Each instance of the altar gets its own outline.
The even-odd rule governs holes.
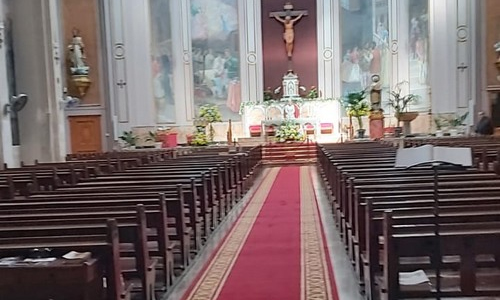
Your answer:
[[[300,126],[302,130],[308,134],[328,134],[332,135],[339,131],[340,117],[340,102],[334,99],[330,99],[303,97],[300,92],[306,89],[300,86],[298,76],[290,70],[283,77],[282,86],[275,89],[273,93],[281,96],[277,99],[272,98],[261,102],[244,102],[241,106],[241,111],[246,136],[253,137],[266,136],[283,124],[292,122]]]
[[[326,134],[335,135],[338,131],[338,126],[340,118],[339,113],[339,105],[338,101],[321,99],[302,99],[298,98],[293,100],[274,101],[270,101],[259,103],[245,103],[242,107],[242,115],[245,131],[245,135],[249,137],[256,137],[265,135],[267,128],[272,127],[276,128],[285,123],[290,122],[298,125],[305,130],[314,131],[314,135]],[[293,102],[294,112],[293,117],[287,117],[285,110],[287,105]]]

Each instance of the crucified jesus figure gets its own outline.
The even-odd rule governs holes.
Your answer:
[[[273,14],[273,17],[284,25],[284,32],[283,37],[285,42],[285,46],[288,58],[291,59],[294,45],[294,24],[305,14],[301,13],[296,17],[292,19],[291,16],[288,15],[283,18],[279,17],[277,14]]]

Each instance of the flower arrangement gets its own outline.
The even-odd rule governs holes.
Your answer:
[[[304,135],[301,131],[299,126],[293,122],[286,122],[282,124],[281,124],[277,130],[276,131],[275,138],[276,136],[277,141],[282,143],[288,141],[300,141],[304,139]]]
[[[207,146],[209,141],[207,136],[206,133],[200,131],[195,133],[190,142],[191,145],[196,146]]]
[[[201,122],[205,122],[209,127],[209,137],[210,141],[213,141],[214,137],[215,131],[212,125],[212,123],[216,122],[220,122],[222,121],[222,117],[218,107],[219,106],[207,104],[200,107],[198,115]]]

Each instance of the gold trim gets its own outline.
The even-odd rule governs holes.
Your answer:
[[[300,170],[300,185],[301,207],[301,247],[302,251],[301,256],[302,269],[301,276],[301,299],[306,300],[312,299],[319,300],[333,300],[331,282],[328,267],[329,261],[326,259],[325,246],[322,234],[321,221],[319,217],[314,190],[310,174],[311,166],[302,166]]]
[[[240,216],[232,229],[228,234],[226,239],[197,283],[187,298],[191,300],[203,300],[216,299],[219,295],[223,286],[239,255],[268,195],[277,176],[280,168],[271,168],[263,178],[262,184],[255,193],[247,206]]]

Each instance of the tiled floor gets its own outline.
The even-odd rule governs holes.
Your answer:
[[[348,259],[342,242],[338,233],[330,212],[326,197],[321,185],[319,175],[315,175],[313,178],[317,197],[319,198],[319,202],[321,217],[323,222],[329,250],[330,257],[333,264],[333,269],[339,295],[341,300],[359,300],[363,299],[359,292],[359,287],[351,264]],[[220,226],[207,243],[196,259],[194,264],[189,267],[184,274],[170,290],[162,300],[179,300],[188,288],[210,257],[222,238],[223,238],[237,218],[252,192],[263,178],[259,178],[255,185],[243,200],[235,208]]]

